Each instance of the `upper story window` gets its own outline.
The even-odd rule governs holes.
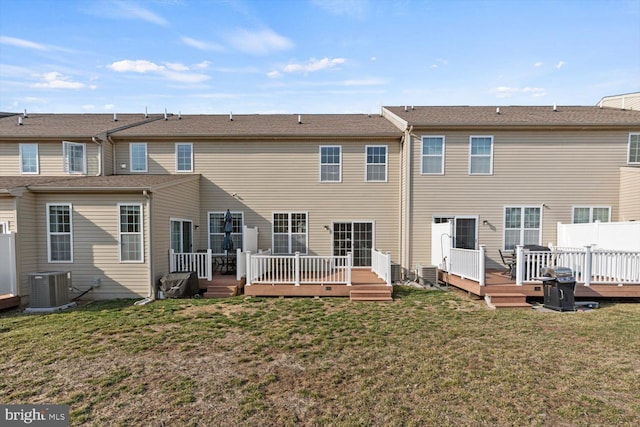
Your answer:
[[[192,143],[175,143],[176,168],[176,172],[193,172],[193,148]]]
[[[490,175],[494,172],[492,171],[493,161],[493,136],[470,136],[470,150],[469,173],[471,175]]]
[[[47,204],[47,232],[48,254],[48,262],[73,262],[73,246],[72,223],[72,204]]]
[[[633,133],[629,135],[628,158],[628,164],[640,164],[640,133]]]
[[[73,174],[86,174],[86,145],[83,143],[76,143],[67,141],[63,141],[63,157],[64,171]]]
[[[130,151],[130,172],[148,172],[147,161],[147,143],[129,143]]]
[[[34,144],[19,144],[20,154],[20,166],[22,174],[39,174],[38,144],[32,143]]]
[[[341,153],[341,146],[320,146],[320,182],[341,182],[341,162],[342,158]]]
[[[603,222],[610,222],[610,207],[589,207],[577,206],[573,208],[572,223],[576,224],[579,223],[592,223],[596,221]]]
[[[273,254],[292,254],[296,252],[306,254],[308,245],[307,224],[307,213],[301,212],[277,212],[273,214]]]
[[[445,140],[444,136],[422,136],[422,160],[421,173],[425,175],[444,175],[444,148]]]
[[[142,204],[118,204],[119,212],[119,232],[120,262],[143,262],[143,233]]]
[[[387,145],[383,146],[366,146],[366,182],[387,182]]]

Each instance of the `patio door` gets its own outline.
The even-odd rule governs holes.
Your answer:
[[[333,225],[333,254],[336,256],[346,256],[349,251],[353,256],[353,263],[354,267],[371,267],[371,251],[374,246],[373,235],[373,222],[335,222]]]
[[[434,223],[442,223],[453,222],[454,226],[453,228],[454,234],[452,237],[453,243],[453,247],[460,249],[477,249],[477,224],[478,218],[475,216],[439,216],[434,218]]]
[[[192,221],[179,219],[170,219],[170,243],[171,247],[175,252],[182,253],[188,253],[192,252],[192,243],[193,245],[192,236]]]

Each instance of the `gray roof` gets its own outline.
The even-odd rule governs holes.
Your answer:
[[[62,139],[87,138],[139,123],[161,119],[163,115],[150,116],[146,119],[143,114],[118,114],[115,122],[113,114],[29,114],[26,118],[22,114],[0,118],[0,138],[17,138]],[[17,121],[22,118],[22,125]]]
[[[387,120],[379,115],[353,114],[300,114],[301,123],[298,123],[298,114],[256,115],[233,115],[232,121],[229,115],[192,115],[172,116],[166,120],[161,120],[120,131],[114,134],[114,138],[144,138],[149,137],[192,138],[256,138],[269,137],[291,138],[362,137],[377,137],[400,138],[401,132]]]
[[[18,176],[12,176],[0,177],[0,192],[9,192],[13,189],[24,187],[34,191],[72,191],[95,192],[115,192],[148,190],[153,191],[160,188],[200,178],[200,174],[182,174],[178,175],[172,174],[159,175],[141,174],[139,175],[87,176],[28,177]]]
[[[560,126],[577,127],[640,127],[640,111],[608,108],[600,108],[596,106],[557,106],[556,111],[550,106],[455,106],[386,107],[384,108],[407,122],[407,126],[422,127],[504,127],[512,126],[523,127],[555,127]]]

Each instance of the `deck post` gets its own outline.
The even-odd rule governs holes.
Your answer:
[[[246,271],[246,281],[245,286],[251,286],[252,273],[251,268],[251,251],[246,251],[246,263],[245,267]]]
[[[479,285],[481,286],[485,286],[486,284],[486,279],[485,272],[486,274],[485,265],[486,249],[486,245],[480,245],[479,248],[480,248],[479,255],[478,263],[479,267]]]
[[[175,265],[175,256],[174,249],[171,248],[169,251],[170,258],[169,267],[169,272],[173,272],[176,270]]]
[[[211,248],[208,248],[207,251],[206,259],[207,271],[207,279],[210,283],[212,280],[213,271],[212,264],[212,252]]]
[[[593,271],[592,264],[592,249],[591,245],[586,245],[584,254],[585,258],[585,270],[583,273],[584,286],[590,286],[592,277],[592,269]]]
[[[392,286],[391,263],[391,252],[387,250],[385,260],[386,278],[387,286]]]
[[[351,278],[353,259],[352,261],[352,253],[348,251],[347,256],[347,266],[346,271],[347,275],[346,279],[347,281],[346,286],[350,286],[352,285]]]
[[[524,245],[516,245],[516,286],[522,286],[523,284],[525,272],[524,253]]]
[[[300,286],[300,253],[296,251],[295,255],[294,274],[294,282],[295,286]]]

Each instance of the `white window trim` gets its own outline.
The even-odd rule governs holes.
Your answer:
[[[445,155],[446,151],[445,148],[445,144],[446,144],[444,135],[423,135],[421,139],[421,175],[430,176],[428,175],[436,176],[441,175],[445,175]],[[440,173],[430,173],[424,171],[424,161],[423,161],[425,157],[437,157],[433,155],[427,155],[423,154],[424,152],[424,138],[439,138],[442,140],[441,171]]]
[[[180,231],[180,237],[181,241],[179,241],[181,249],[184,245],[184,235],[182,231],[182,224],[185,223],[190,223],[190,224],[192,243],[193,246],[193,235],[194,229],[193,220],[192,220],[181,218],[170,217],[169,237],[170,249],[171,247],[172,239],[172,235],[171,224],[174,222],[179,222],[181,226]],[[191,251],[194,252],[196,251]]]
[[[10,234],[9,223],[8,221],[0,221],[0,225],[2,228],[2,230],[0,230],[0,234]]]
[[[207,214],[207,240],[208,248],[212,250],[212,255],[221,255],[225,253],[218,248],[212,248],[211,243],[211,222],[210,218],[211,214],[222,214],[222,215],[226,214],[226,211],[209,211]],[[241,233],[231,233],[234,234],[242,234],[242,241],[243,251],[245,245],[244,224],[245,226],[244,217],[244,211],[230,211],[231,214],[240,214],[242,218],[242,229]]]
[[[571,213],[571,223],[574,224],[575,218],[575,209],[589,209],[589,223],[595,222],[593,219],[593,213],[594,209],[608,209],[608,217],[607,222],[611,222],[611,210],[612,212],[611,206],[599,205],[573,205]]]
[[[630,133],[628,139],[627,159],[627,164],[632,165],[640,165],[640,161],[636,162],[631,162],[631,137],[637,135],[640,140],[640,133]]]
[[[63,170],[70,174],[87,174],[87,153],[86,144],[82,143],[78,143],[69,141],[63,141]],[[83,171],[71,171],[70,169],[69,162],[67,156],[68,150],[65,148],[70,146],[82,146],[83,150]]]
[[[73,221],[73,209],[71,203],[46,203],[46,214],[47,236],[47,249],[48,263],[57,263],[66,264],[73,263],[74,258],[74,254]],[[70,233],[63,233],[57,232],[56,235],[70,235],[70,260],[52,260],[51,253],[51,236],[52,236],[50,224],[50,206],[65,206],[69,208],[69,223]]]
[[[303,255],[307,255],[309,251],[309,215],[308,211],[273,211],[272,214],[272,224],[271,222],[272,230],[271,235],[272,233],[271,245],[272,251],[275,255],[275,231],[274,233],[275,225],[275,214],[288,214],[288,248],[291,249],[292,245],[291,238],[293,234],[302,234],[300,233],[292,233],[291,221],[293,214],[305,214],[306,222],[305,241],[305,245],[306,251],[299,253]],[[278,234],[285,234],[283,233],[277,233]]]
[[[193,143],[185,142],[178,142],[176,143],[175,144],[175,169],[176,173],[190,173],[194,171],[194,162]],[[190,166],[191,166],[189,170],[183,170],[179,169],[178,158],[178,147],[181,145],[185,145],[190,147]]]
[[[468,171],[469,175],[476,176],[486,176],[493,175],[494,141],[494,136],[490,135],[471,135],[469,138],[469,162]],[[486,155],[472,155],[472,140],[475,138],[491,138],[491,152],[488,156]],[[490,168],[488,173],[472,173],[471,169],[472,161],[473,157],[477,158],[481,158],[490,157]]]
[[[319,182],[324,183],[342,183],[342,157],[343,151],[341,145],[321,145],[318,152],[319,154]],[[331,166],[335,166],[335,163],[322,163],[322,148],[339,148],[340,151],[338,167],[339,165],[339,176],[338,180],[322,180],[322,165]],[[284,213],[283,211],[279,213]]]
[[[141,142],[136,142],[134,143],[129,143],[129,168],[131,173],[148,173],[148,150],[147,143]],[[144,146],[145,153],[144,166],[144,170],[134,170],[133,168],[134,164],[133,159],[133,146]]]
[[[37,143],[19,143],[19,155],[20,169],[20,173],[26,175],[35,175],[39,174],[39,147]],[[36,166],[36,172],[27,172],[23,170],[23,146],[35,146]]]
[[[506,208],[520,208],[521,210],[520,242],[524,242],[524,230],[525,232],[523,217],[525,208],[538,208],[540,211],[540,223],[538,239],[538,244],[542,243],[544,205],[504,205],[503,208],[503,224],[502,249],[506,248]]]
[[[117,204],[117,211],[118,233],[118,248],[119,262],[125,264],[140,264],[145,262],[145,247],[144,243],[145,239],[144,228],[144,223],[145,219],[144,216],[143,203],[127,203],[123,202]],[[122,226],[121,219],[121,215],[120,211],[122,206],[138,206],[140,209],[140,231],[137,233],[132,233],[128,232],[125,234],[140,234],[141,238],[140,253],[140,260],[122,260],[122,237],[123,233],[121,227]]]
[[[388,182],[388,172],[389,154],[388,145],[365,145],[365,182]],[[368,179],[368,168],[366,168],[370,165],[368,162],[368,148],[376,148],[379,147],[385,147],[385,164],[384,162],[385,170],[385,180],[376,180]],[[371,163],[371,165],[381,165],[378,163]]]

